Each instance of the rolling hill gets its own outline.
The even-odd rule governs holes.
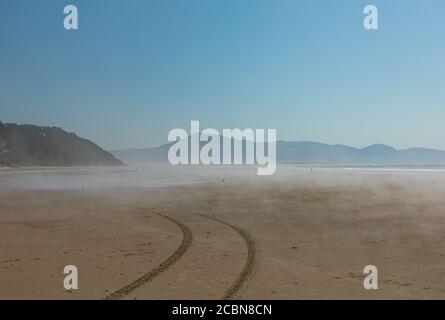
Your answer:
[[[0,121],[0,166],[16,167],[19,166],[40,166],[44,167],[51,166],[61,167],[76,166],[120,166],[124,164],[111,154],[90,141],[79,137],[73,133],[69,133],[60,128],[54,127],[43,127],[30,125],[5,124]]]

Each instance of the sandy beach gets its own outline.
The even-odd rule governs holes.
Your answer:
[[[194,183],[145,187],[72,188],[47,190],[1,186],[0,191],[0,299],[296,299],[445,299],[445,224],[443,191],[445,187],[445,172],[389,171],[330,169],[283,168],[273,177],[262,177],[230,170],[217,171]],[[79,270],[79,291],[66,291],[63,286],[63,267],[75,264]],[[379,290],[363,289],[363,267],[374,264],[379,269]],[[15,174],[8,171],[0,175],[0,180]]]

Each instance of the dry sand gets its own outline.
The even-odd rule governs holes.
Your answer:
[[[23,190],[0,188],[0,299],[101,299],[109,296],[121,299],[217,299],[221,298],[254,299],[445,299],[445,215],[444,210],[445,172],[429,172],[284,169],[272,177],[241,176],[233,173],[218,174],[199,184],[159,188],[60,190]],[[79,290],[70,292],[63,288],[63,267],[72,264],[79,268]],[[374,264],[379,269],[379,289],[370,291],[363,289],[363,267]]]

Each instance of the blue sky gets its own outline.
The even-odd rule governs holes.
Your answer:
[[[279,140],[311,140],[328,143],[340,143],[360,147],[375,143],[384,143],[399,147],[423,146],[445,149],[445,2],[441,0],[336,0],[127,0],[74,0],[70,1],[52,0],[33,1],[23,0],[0,0],[0,121],[60,126],[81,136],[89,138],[105,148],[147,147],[165,143],[170,128],[189,128],[191,120],[200,120],[202,127],[225,128],[276,128]],[[363,27],[363,9],[366,4],[375,4],[379,9],[380,30],[367,32]],[[74,3],[79,9],[79,31],[66,31],[63,27],[63,6]]]

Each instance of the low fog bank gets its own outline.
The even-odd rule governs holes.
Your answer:
[[[157,165],[159,166],[141,167],[109,168],[105,167],[87,168],[20,169],[8,170],[0,169],[0,188],[18,189],[63,190],[117,188],[153,188],[195,184],[199,183],[238,184],[245,187],[250,186],[266,186],[274,188],[287,185],[307,187],[356,187],[375,189],[380,187],[384,188],[416,190],[422,191],[435,189],[437,191],[444,190],[445,170],[399,170],[377,169],[371,170],[340,168],[320,168],[279,166],[275,174],[271,176],[257,176],[256,166],[183,166]]]
[[[42,168],[0,169],[0,188],[19,189],[60,190],[87,189],[120,188],[152,188],[191,184],[225,180],[228,176],[229,178],[255,176],[257,170],[253,167],[228,167],[224,168],[193,166],[183,166],[157,165],[159,166],[141,167],[125,167],[115,168],[105,167],[83,168]]]

